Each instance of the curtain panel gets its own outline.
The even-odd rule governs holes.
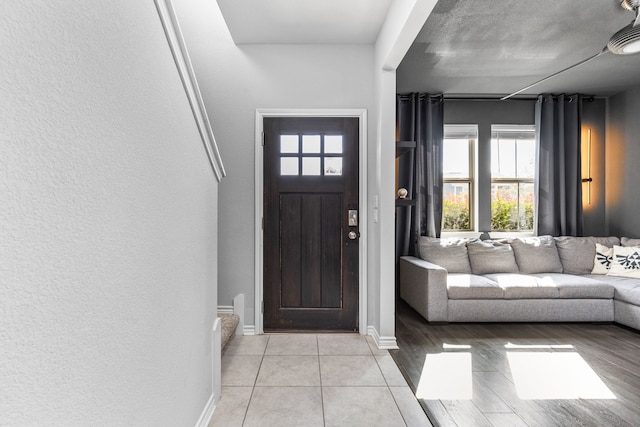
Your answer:
[[[414,207],[397,208],[396,225],[396,256],[413,255],[417,253],[415,246],[418,237],[422,235],[434,237],[440,236],[442,218],[443,174],[443,96],[439,95],[413,93],[408,95],[397,95],[396,121],[397,127],[397,141],[416,141],[416,150],[398,157],[398,188],[407,188],[409,196],[417,202]]]
[[[568,236],[581,236],[583,231],[582,187],[581,174],[581,131],[582,95],[539,95],[535,108],[535,119],[537,140],[535,197],[536,205],[535,231],[537,235]]]

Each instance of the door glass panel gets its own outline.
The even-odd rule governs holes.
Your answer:
[[[342,175],[342,157],[325,157],[324,162],[324,175]]]
[[[284,157],[280,159],[281,175],[299,175],[299,165],[297,157]]]
[[[302,153],[320,153],[320,145],[321,147],[320,140],[320,135],[303,135],[302,140]]]
[[[343,153],[342,142],[342,135],[325,135],[325,140],[324,153],[339,154]]]
[[[320,165],[321,165],[320,157],[306,157],[302,159],[302,175],[321,175],[321,169]]]
[[[280,140],[281,146],[280,153],[299,153],[298,140],[298,135],[280,135]]]

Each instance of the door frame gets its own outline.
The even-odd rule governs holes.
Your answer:
[[[359,246],[359,302],[358,307],[359,333],[363,335],[367,333],[367,240],[368,222],[367,187],[367,109],[256,109],[255,122],[255,244],[254,260],[255,282],[255,305],[254,309],[255,329],[255,334],[263,334],[263,295],[264,289],[263,266],[264,249],[263,220],[264,216],[263,207],[264,176],[263,123],[264,118],[277,117],[353,117],[359,119],[359,181],[358,185],[359,195],[359,227],[360,231]]]

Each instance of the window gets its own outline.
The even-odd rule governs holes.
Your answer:
[[[477,125],[444,125],[443,161],[443,210],[442,231],[470,231],[474,229],[472,211],[473,213],[474,169],[474,149],[478,133]]]
[[[533,230],[534,208],[535,145],[535,127],[528,125],[492,125],[491,154],[491,231],[529,231]]]
[[[343,151],[343,135],[312,134],[290,135],[284,134],[280,136],[280,175],[285,176],[338,176],[342,175]]]

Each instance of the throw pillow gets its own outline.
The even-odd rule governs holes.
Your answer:
[[[441,239],[421,236],[418,241],[418,249],[420,258],[424,260],[440,266],[444,268],[450,273],[462,273],[471,274],[471,267],[469,261],[466,244],[471,239],[458,239],[454,238],[448,239]]]
[[[590,274],[598,274],[603,275],[607,274],[610,268],[613,256],[613,247],[608,247],[597,242],[595,246],[596,250],[593,269]]]
[[[624,247],[635,247],[640,246],[640,239],[634,238],[622,237],[621,240],[621,245]]]
[[[541,237],[521,238],[516,238],[509,241],[512,246],[520,273],[526,274],[545,273],[563,273],[563,268],[554,239],[550,236],[539,236]]]
[[[517,273],[519,272],[511,245],[504,243],[488,240],[484,241],[479,241],[469,242],[467,246],[470,264],[473,274],[508,273]]]
[[[610,269],[606,275],[636,278],[640,278],[640,247],[631,247],[613,246],[613,256]]]

